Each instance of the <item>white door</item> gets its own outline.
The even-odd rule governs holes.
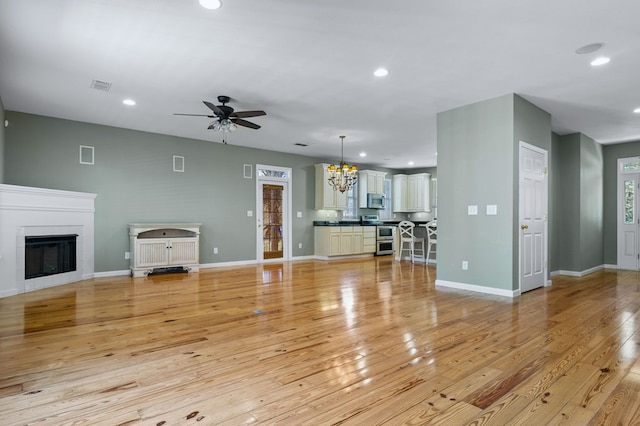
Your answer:
[[[547,151],[520,141],[519,197],[520,235],[520,293],[544,286],[546,280],[547,226],[547,204],[548,196],[547,173]]]
[[[634,270],[640,269],[639,260],[639,240],[638,240],[640,221],[638,217],[638,207],[640,203],[638,195],[640,178],[640,157],[627,158],[618,159],[618,192],[617,196],[618,200],[617,219],[617,265],[619,269]]]
[[[291,174],[291,169],[274,166],[256,165],[257,184],[256,197],[256,231],[257,258],[258,262],[264,262],[290,260],[292,251],[291,242],[291,231],[290,210],[291,202],[289,189]]]

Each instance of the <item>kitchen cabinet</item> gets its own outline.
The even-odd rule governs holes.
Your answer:
[[[407,175],[403,174],[398,174],[392,176],[392,199],[393,201],[392,206],[393,212],[407,212],[408,208],[407,201],[408,203],[407,194]]]
[[[315,164],[315,210],[343,210],[347,209],[347,192],[341,192],[334,189],[328,182],[329,173],[327,172],[328,164]]]
[[[418,173],[420,174],[402,175],[393,175],[393,212],[431,212],[430,193],[431,182],[429,173]]]
[[[376,240],[376,226],[367,226],[363,228],[363,253],[374,253],[377,251]]]
[[[201,224],[197,223],[148,223],[144,224],[129,224],[130,246],[130,268],[132,277],[143,277],[157,270],[169,268],[182,268],[190,272],[199,272],[199,229]]]
[[[378,171],[367,170],[359,171],[358,182],[358,202],[360,208],[367,208],[367,194],[371,193],[384,195],[384,181],[387,173]]]
[[[356,255],[367,253],[373,253],[376,251],[375,242],[375,226],[317,226],[314,227],[315,247],[315,255],[324,257],[333,256]]]

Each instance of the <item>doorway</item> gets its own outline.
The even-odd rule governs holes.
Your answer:
[[[520,250],[520,289],[521,293],[541,287],[545,285],[547,273],[547,226],[548,192],[547,165],[547,151],[521,141],[519,147],[519,198],[520,240],[519,244]]]
[[[640,157],[618,158],[617,195],[617,266],[619,269],[632,270],[640,270],[639,247],[638,236],[639,234],[640,220],[638,216],[638,208],[640,204],[638,195],[640,178]]]
[[[256,165],[257,196],[256,233],[257,258],[258,262],[269,262],[289,260],[291,256],[291,228],[290,213],[291,203],[289,187],[291,178],[291,169],[274,166]]]

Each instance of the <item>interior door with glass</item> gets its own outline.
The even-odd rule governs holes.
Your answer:
[[[263,259],[279,259],[283,258],[283,218],[284,184],[272,184],[262,183],[262,235]]]
[[[640,176],[640,158],[636,157],[628,158],[618,159],[618,182],[617,237],[617,265],[619,269],[634,270],[640,269],[639,248],[639,227],[638,208],[639,204],[638,195]]]
[[[290,212],[291,206],[291,195],[289,191],[291,183],[291,169],[276,166],[258,165],[256,167],[257,184],[256,193],[257,261],[262,262],[288,260],[292,257]]]

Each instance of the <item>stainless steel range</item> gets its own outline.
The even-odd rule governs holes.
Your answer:
[[[380,220],[378,215],[363,215],[360,222],[364,225],[376,225],[376,255],[386,255],[393,254],[395,250],[395,231],[396,227],[393,225],[386,225]]]

